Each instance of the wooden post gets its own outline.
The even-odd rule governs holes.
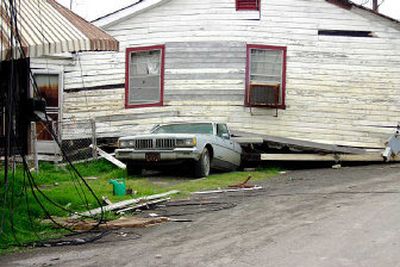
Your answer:
[[[55,135],[55,138],[53,138],[58,140],[54,140],[54,164],[57,164],[58,162],[58,142],[56,142],[60,140],[59,138],[58,123],[59,122],[52,120],[51,123],[52,130]]]
[[[97,160],[97,145],[96,128],[96,123],[95,119],[92,118],[90,121],[91,122],[92,138],[92,154],[94,159]]]
[[[34,169],[36,173],[39,173],[39,164],[38,158],[37,141],[36,123],[31,121],[31,152],[34,164]]]

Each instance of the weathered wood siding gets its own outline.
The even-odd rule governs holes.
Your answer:
[[[75,119],[96,117],[99,122],[97,126],[102,136],[117,136],[137,133],[150,128],[152,124],[176,121],[211,120],[228,122],[232,127],[245,131],[334,144],[368,147],[380,147],[393,130],[371,125],[394,125],[399,121],[400,95],[400,25],[360,9],[345,10],[321,0],[262,0],[261,20],[254,20],[254,13],[236,12],[234,0],[174,0],[104,29],[120,41],[121,53],[84,53],[75,60],[72,65],[65,66],[64,119]],[[252,113],[244,106],[246,43],[255,44],[288,46],[286,110],[279,110],[279,117],[274,117],[275,110],[253,109]],[[165,107],[124,109],[125,47],[166,44],[165,81]],[[374,32],[378,38],[362,38],[319,36],[318,29],[346,30],[362,30]],[[94,87],[93,90],[76,90],[84,87]]]

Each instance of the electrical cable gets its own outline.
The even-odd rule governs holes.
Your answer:
[[[16,111],[15,103],[17,103],[16,94],[14,94],[16,85],[15,61],[14,56],[17,54],[15,49],[20,49],[20,54],[22,59],[26,58],[25,52],[22,48],[22,43],[18,28],[17,19],[16,4],[14,0],[9,0],[10,23],[11,27],[10,34],[11,52],[12,58],[11,63],[10,84],[6,96],[7,97],[5,105],[7,119],[6,123],[5,154],[5,185],[3,205],[6,211],[8,201],[9,179],[9,156],[15,153],[14,148],[16,144],[16,137],[14,134],[14,126],[13,122]],[[25,191],[25,201],[27,205],[27,210],[29,219],[32,226],[34,225],[27,195],[27,182],[31,190],[31,193],[37,203],[48,218],[56,225],[67,230],[71,230],[55,221],[48,210],[39,198],[38,194],[51,204],[62,210],[72,213],[74,212],[51,200],[39,187],[36,183],[30,171],[25,155],[20,151],[23,163],[24,171],[23,194]],[[84,193],[85,205],[89,210],[89,203],[83,187],[87,189],[101,208],[102,211],[96,225],[92,228],[95,229],[104,221],[104,212],[100,200],[70,160],[61,145],[53,129],[48,129],[57,145],[59,146],[63,156],[71,168],[68,170],[73,181],[78,183],[79,189],[75,184],[78,195],[80,190]],[[13,211],[15,207],[15,156],[12,161],[14,162],[12,177],[10,177],[12,181],[11,206],[11,229],[15,240],[18,243],[15,232]],[[40,96],[36,81],[31,69],[29,67],[29,75],[34,89],[38,96]],[[3,231],[5,227],[4,225],[5,211],[2,216],[1,229]],[[45,117],[47,124],[51,121],[48,114],[45,111]],[[97,240],[96,237],[93,241]]]
[[[5,138],[4,159],[5,157],[4,164],[4,188],[3,209],[4,211],[2,215],[1,222],[1,227],[3,232],[5,228],[5,220],[8,197],[9,183],[9,156],[11,153],[10,149],[11,143],[11,131],[13,127],[12,119],[12,114],[14,114],[12,107],[13,99],[14,70],[14,61],[10,61],[10,69],[9,86],[7,87],[5,111]],[[11,55],[13,55],[13,32],[14,31],[10,30],[10,37]],[[13,21],[10,17],[10,28],[13,29]],[[12,6],[12,0],[9,0],[11,4]],[[11,9],[10,12],[12,14]]]

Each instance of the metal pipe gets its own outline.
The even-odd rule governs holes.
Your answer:
[[[378,0],[373,0],[373,10],[376,12],[378,12],[379,5],[378,4]]]

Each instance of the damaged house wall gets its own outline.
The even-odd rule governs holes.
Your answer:
[[[150,129],[153,124],[183,121],[204,121],[209,120],[227,122],[234,129],[255,133],[333,144],[373,148],[381,148],[394,130],[377,126],[397,125],[400,102],[400,24],[359,8],[343,8],[321,0],[277,0],[261,1],[261,12],[236,10],[234,0],[203,1],[185,0],[171,0],[102,28],[120,42],[120,52],[82,53],[70,59],[32,59],[33,68],[59,68],[64,74],[63,118],[69,120],[96,118],[96,127],[101,137],[115,137],[138,133]],[[246,107],[246,67],[249,45],[274,47],[283,47],[287,50],[285,109],[280,109],[276,118],[275,109]],[[148,106],[126,107],[126,48],[164,46],[165,59],[163,81],[162,106]],[[371,32],[372,36],[341,36],[338,32]],[[74,131],[64,127],[63,138],[80,138]],[[322,35],[320,31],[335,31],[333,35]]]

